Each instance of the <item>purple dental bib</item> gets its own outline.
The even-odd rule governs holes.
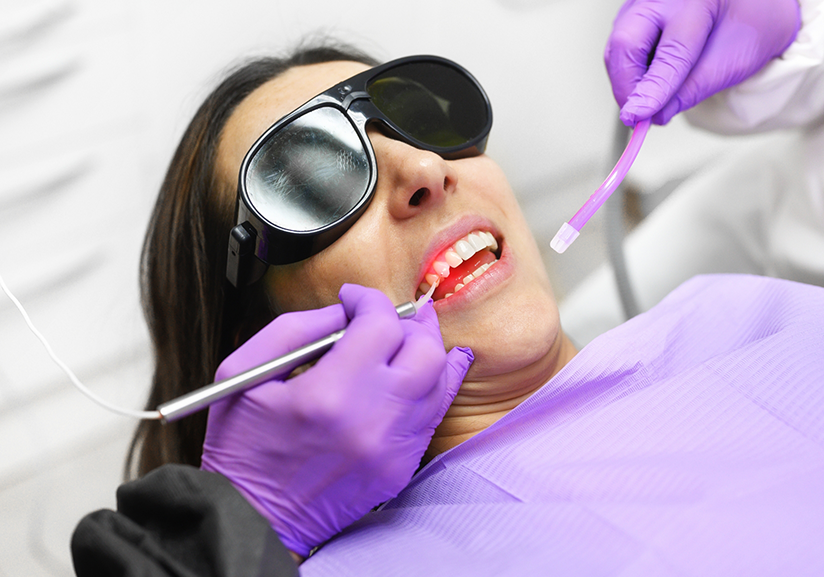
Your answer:
[[[359,521],[328,543],[301,566],[301,576],[438,575],[713,576],[824,575],[824,289],[781,280],[739,275],[700,276],[682,285],[654,309],[597,338],[533,396],[488,429],[430,462],[398,497]]]

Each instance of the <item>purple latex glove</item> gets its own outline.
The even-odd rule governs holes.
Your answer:
[[[678,112],[688,109],[721,90],[741,82],[760,70],[768,61],[782,54],[795,38],[801,22],[798,0],[627,0],[616,18],[605,51],[605,62],[615,98],[621,107],[620,119],[628,126],[634,126],[639,121],[651,117],[655,124],[665,124]]]
[[[270,524],[288,548],[302,556],[404,488],[416,470],[434,432],[454,398],[474,357],[469,349],[456,348],[446,354],[432,303],[424,304],[413,319],[400,320],[390,300],[378,290],[344,284],[339,295],[343,304],[317,310],[281,315],[231,355],[219,367],[215,379],[225,379],[346,326],[347,317],[352,319],[343,338],[310,369],[288,381],[272,380],[210,407],[201,469],[225,475]]]

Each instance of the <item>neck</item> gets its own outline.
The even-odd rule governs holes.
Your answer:
[[[562,334],[548,353],[535,362],[511,372],[486,376],[468,376],[441,423],[436,430],[427,452],[429,459],[463,442],[492,425],[539,389],[567,364],[577,352],[566,335]]]

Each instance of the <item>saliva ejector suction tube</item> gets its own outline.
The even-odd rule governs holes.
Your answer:
[[[606,179],[572,218],[563,224],[558,232],[550,243],[551,248],[561,255],[579,235],[582,228],[618,187],[625,177],[637,156],[650,126],[650,118],[636,124],[631,137],[627,146],[617,163]]]

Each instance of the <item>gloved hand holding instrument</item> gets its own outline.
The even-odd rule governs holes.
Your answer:
[[[387,499],[395,496],[410,480],[473,360],[471,350],[456,348],[446,353],[431,302],[423,305],[413,319],[400,320],[390,300],[378,290],[344,284],[339,295],[343,304],[316,310],[281,315],[231,355],[218,368],[216,380],[225,379],[346,326],[346,334],[309,370],[285,382],[285,375],[211,405],[201,467],[225,476],[269,522],[288,549],[302,556]]]
[[[679,112],[688,109],[723,89],[739,83],[756,73],[772,59],[781,55],[794,40],[801,24],[799,0],[627,0],[617,15],[605,51],[605,62],[615,98],[621,108],[620,118],[628,126],[635,126],[639,121],[649,118],[656,124],[663,125]]]

